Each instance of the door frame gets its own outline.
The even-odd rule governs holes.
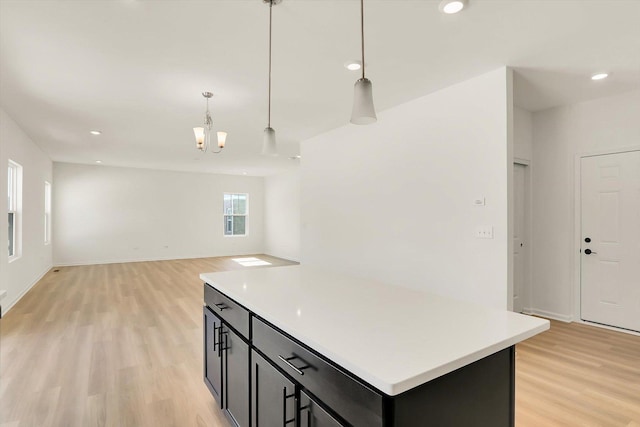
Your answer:
[[[517,164],[525,166],[525,182],[524,184],[526,196],[525,203],[525,208],[527,220],[526,222],[527,252],[526,262],[525,281],[523,285],[523,313],[528,314],[533,314],[532,308],[532,279],[533,275],[532,262],[533,250],[532,246],[533,226],[532,205],[533,207],[532,168],[531,161],[523,158],[514,157],[513,161],[512,168]],[[510,295],[512,304],[515,287],[515,265],[513,255],[513,247],[510,254],[513,270],[513,279],[511,282],[511,290]],[[510,237],[513,242],[513,237],[514,231]],[[515,215],[515,205],[512,213]],[[515,193],[515,184],[513,190]]]
[[[580,254],[582,236],[581,223],[582,218],[581,199],[581,164],[582,158],[606,155],[611,154],[618,154],[636,151],[640,151],[640,145],[633,145],[628,147],[592,150],[587,151],[576,154],[574,158],[574,241],[573,250],[574,248],[573,289],[571,293],[573,310],[572,317],[569,321],[573,321],[579,323],[587,324],[617,331],[629,333],[635,335],[640,335],[639,333],[620,328],[583,321],[581,314],[581,252]]]

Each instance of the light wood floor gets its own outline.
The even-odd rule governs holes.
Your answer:
[[[640,337],[587,325],[552,321],[550,330],[525,341],[517,346],[516,361],[516,426],[615,426],[640,427]]]
[[[59,272],[49,272],[0,322],[0,427],[91,426],[141,427],[146,426],[196,426],[229,427],[202,381],[202,285],[198,273],[244,268],[227,258],[199,259],[59,268]],[[640,426],[640,337],[583,325],[552,322],[551,330],[518,345],[517,352],[516,426],[521,427],[562,426]],[[289,263],[272,257],[260,256],[277,266]]]

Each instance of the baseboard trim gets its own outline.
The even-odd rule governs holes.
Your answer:
[[[255,251],[250,253],[241,253],[229,255],[227,254],[207,255],[189,256],[180,256],[178,257],[174,256],[166,257],[144,258],[126,259],[104,260],[83,261],[73,262],[55,262],[54,267],[64,267],[83,266],[92,265],[115,264],[126,263],[149,262],[159,261],[180,260],[194,259],[218,257],[241,256],[255,255]]]
[[[598,323],[595,322],[585,321],[581,319],[577,319],[575,322],[580,324],[597,327],[600,328],[609,330],[628,334],[638,336],[640,336],[640,332],[638,332],[631,330],[612,326]]]
[[[44,269],[44,270],[36,279],[32,281],[32,283],[26,287],[26,289],[21,292],[6,308],[3,305],[2,310],[2,316],[4,317],[15,305],[15,304],[19,302],[21,298],[33,288],[53,267],[53,265],[51,265]]]
[[[272,257],[281,259],[300,263],[300,258],[298,257],[291,257],[284,255],[266,252],[264,254]]]
[[[550,319],[555,320],[561,321],[566,323],[570,323],[573,321],[573,317],[570,315],[565,315],[537,309],[531,308],[526,308],[522,310],[524,314],[534,315]]]
[[[289,257],[278,255],[273,255],[275,254],[265,252],[264,255],[271,256],[269,257],[277,258],[282,260],[295,262],[300,263],[300,259],[295,257]]]

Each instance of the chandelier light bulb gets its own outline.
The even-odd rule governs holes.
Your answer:
[[[217,133],[218,143],[218,147],[220,148],[224,148],[226,141],[227,136],[227,132],[220,131],[218,132]]]
[[[205,141],[205,129],[202,127],[194,127],[193,129],[196,140],[196,144],[198,149],[202,151],[206,150]]]

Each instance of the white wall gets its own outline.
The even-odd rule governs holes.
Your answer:
[[[53,201],[54,264],[68,265],[250,254],[263,253],[264,179],[260,177],[247,177],[99,166],[54,163],[53,171],[55,180]],[[249,193],[249,236],[223,237],[223,192]]]
[[[531,161],[533,157],[533,113],[518,107],[514,107],[514,157],[517,159]]]
[[[347,125],[302,143],[302,263],[323,266],[404,286],[422,289],[503,309],[508,306],[509,263],[508,224],[508,177],[512,162],[509,144],[511,71],[503,68],[461,83],[378,114],[378,123],[367,126]],[[476,239],[475,233],[477,226],[493,226],[494,239]],[[486,207],[476,207],[472,202],[479,197],[486,197]]]
[[[7,290],[7,296],[1,301],[4,313],[52,267],[52,246],[44,244],[44,180],[56,185],[52,180],[52,163],[48,156],[42,151],[37,146],[6,113],[4,110],[0,110],[0,179],[0,194],[4,202],[0,204],[0,212],[3,226],[0,227],[0,242],[8,242],[7,211],[7,168],[9,159],[23,166],[22,217],[22,256],[8,263],[8,252],[7,243],[0,245],[0,290]]]
[[[620,95],[535,113],[533,117],[533,162],[535,166],[533,173],[533,299],[532,303],[534,311],[540,314],[565,320],[578,319],[577,307],[578,299],[574,291],[579,275],[576,263],[575,232],[575,159],[579,155],[623,148],[640,147],[640,90]]]
[[[294,171],[272,176],[265,178],[265,252],[270,255],[295,261],[299,261],[301,248],[300,221],[300,171]]]

